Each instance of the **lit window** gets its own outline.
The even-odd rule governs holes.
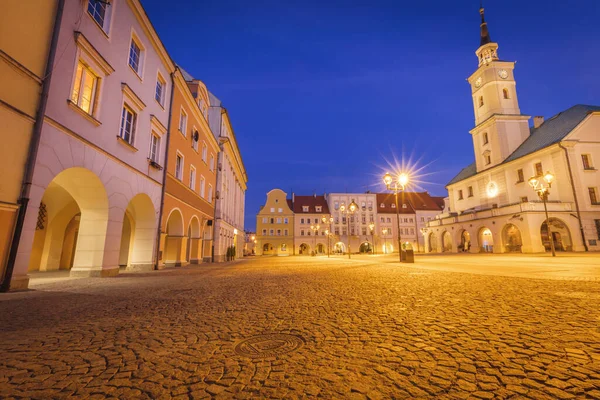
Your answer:
[[[134,144],[135,130],[136,126],[137,114],[129,108],[125,103],[122,110],[122,115],[119,136],[125,141],[130,144]]]
[[[195,167],[191,166],[190,169],[190,180],[189,185],[190,189],[195,190],[196,176],[196,171]]]
[[[186,136],[187,122],[187,113],[182,109],[180,113],[179,126],[179,131],[185,136]]]
[[[204,198],[205,196],[205,179],[201,174],[200,181],[200,196]],[[263,222],[265,223],[267,222],[267,218],[263,218]]]
[[[131,40],[130,46],[128,63],[131,68],[139,75],[141,75],[142,51],[141,47],[133,37]]]
[[[164,105],[165,83],[164,79],[159,75],[157,78],[156,86],[155,91],[155,100],[162,106]]]
[[[177,154],[176,158],[176,162],[175,175],[177,179],[182,180],[183,178],[183,157],[179,154]]]
[[[154,162],[158,163],[159,161],[160,141],[160,137],[153,132],[151,135],[151,139],[150,150],[149,159]]]
[[[98,79],[96,75],[86,66],[82,62],[78,62],[73,90],[70,101],[76,105],[87,113],[91,115],[93,112],[96,90]]]

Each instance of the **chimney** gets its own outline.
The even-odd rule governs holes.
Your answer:
[[[294,203],[295,199],[295,195],[293,191],[292,193],[292,203]]]
[[[535,116],[534,119],[534,129],[536,129],[540,127],[543,123],[544,121],[544,117],[542,116]]]

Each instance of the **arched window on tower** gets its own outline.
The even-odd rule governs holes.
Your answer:
[[[479,99],[479,107],[482,107],[484,104],[483,96],[480,96]]]
[[[503,91],[503,95],[504,99],[509,99],[509,92],[507,88],[504,88]]]

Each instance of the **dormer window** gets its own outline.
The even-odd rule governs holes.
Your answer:
[[[483,145],[485,145],[489,143],[488,133],[486,132],[484,132],[482,137],[483,139]]]
[[[322,213],[322,208],[323,207],[319,206],[314,207],[316,208],[316,212],[320,213],[321,211]]]
[[[304,212],[309,212],[309,206],[304,206],[302,207],[303,211]]]
[[[403,209],[406,209],[407,207],[406,203],[405,205],[404,203],[402,206]]]
[[[391,204],[391,208],[396,208],[395,204]]]
[[[380,206],[380,208],[385,208],[385,204],[383,203],[381,203]]]

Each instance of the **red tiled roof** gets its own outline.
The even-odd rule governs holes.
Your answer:
[[[399,209],[400,213],[407,214],[407,213],[414,214],[415,210],[426,211],[442,211],[444,202],[442,197],[432,197],[426,192],[401,192],[398,199]],[[390,193],[381,193],[377,195],[377,207],[378,213],[396,213],[396,208],[391,206],[395,203],[394,194]],[[408,206],[406,208],[402,207],[404,203]],[[382,203],[386,206],[381,208]]]
[[[291,199],[287,199],[287,204],[289,208],[289,209],[293,211],[293,206],[292,201]]]
[[[317,213],[322,214],[329,214],[328,204],[324,196],[301,196],[295,195],[292,209],[294,213],[315,214]],[[316,212],[316,206],[320,206],[322,207],[320,212]],[[303,211],[303,206],[307,206],[309,207],[307,212]]]
[[[443,209],[445,205],[444,197],[436,196],[431,196],[431,197],[441,209]]]
[[[376,193],[377,203],[377,213],[389,213],[396,214],[395,201],[395,195],[391,193]],[[414,214],[415,212],[412,206],[408,202],[404,201],[402,197],[403,193],[399,194],[398,202],[399,214]],[[405,203],[406,207],[403,206]]]

